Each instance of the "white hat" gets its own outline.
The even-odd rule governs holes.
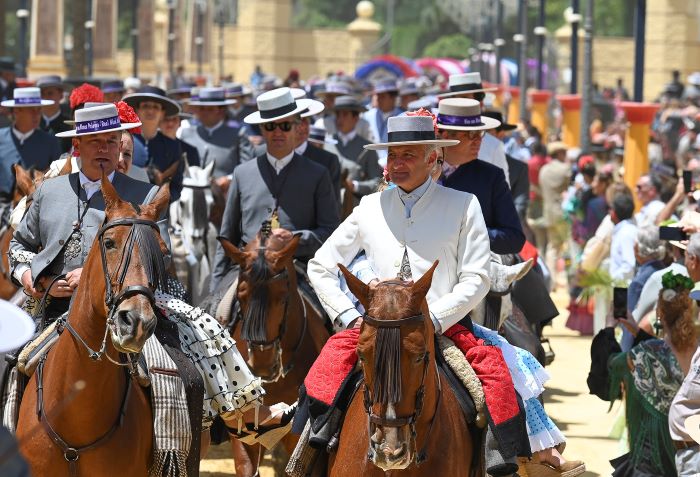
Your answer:
[[[187,103],[192,106],[228,106],[237,103],[237,100],[233,99],[227,99],[225,89],[221,87],[201,87],[198,92],[196,98],[191,98]]]
[[[141,126],[141,122],[133,123],[121,123],[117,109],[114,104],[104,104],[80,109],[75,112],[75,129],[55,134],[58,137],[72,137],[104,133],[132,129]]]
[[[311,126],[309,130],[309,134],[308,141],[318,144],[328,144],[335,145],[339,142],[331,137],[327,136],[327,132],[325,128],[317,126]]]
[[[302,105],[307,104],[307,111],[303,112],[300,117],[304,118],[311,117],[321,113],[325,109],[325,105],[321,102],[316,100],[306,98],[296,99],[297,104]]]
[[[443,98],[462,95],[471,93],[496,91],[499,88],[484,88],[481,81],[481,77],[479,72],[469,72],[471,73],[455,74],[449,76],[449,92],[437,95],[439,98]]]
[[[441,140],[436,138],[432,117],[426,116],[402,116],[389,117],[387,128],[388,132],[388,143],[369,144],[364,146],[365,149],[375,150],[386,149],[392,146],[411,145],[436,145],[446,147],[457,145],[459,140]]]
[[[16,306],[5,300],[0,300],[0,352],[6,352],[18,348],[29,340],[35,332],[35,327],[34,323],[28,314]]]
[[[142,85],[142,83],[140,79],[135,77],[127,77],[124,81],[124,88],[127,89],[135,89],[133,90],[139,89]]]
[[[455,130],[476,131],[494,129],[501,125],[501,122],[493,118],[482,115],[480,103],[474,99],[462,98],[448,98],[439,102],[438,106],[437,123],[438,129]]]
[[[2,101],[1,106],[9,108],[32,107],[36,107],[52,105],[54,104],[54,100],[45,100],[41,98],[41,92],[39,87],[28,87],[24,88],[15,88],[13,94],[14,99]]]
[[[295,101],[289,88],[282,87],[261,94],[257,98],[258,111],[250,114],[244,118],[244,122],[248,124],[260,124],[275,121],[296,115],[306,111],[309,107],[308,99],[303,99]]]

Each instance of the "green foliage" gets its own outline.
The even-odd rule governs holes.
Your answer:
[[[120,49],[129,49],[132,47],[131,26],[134,13],[132,7],[132,0],[118,0],[118,10],[119,12],[117,28],[117,47]]]
[[[684,275],[680,274],[676,274],[671,271],[669,271],[662,276],[662,285],[663,289],[669,289],[673,290],[680,291],[684,289],[691,290],[694,288],[694,282],[688,277]]]
[[[469,48],[472,46],[472,40],[461,34],[451,34],[453,35],[442,36],[425,47],[423,51],[423,56],[440,58],[444,57],[457,59],[461,60],[467,57]]]

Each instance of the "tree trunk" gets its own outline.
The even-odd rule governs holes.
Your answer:
[[[72,21],[73,37],[73,46],[69,71],[69,75],[73,77],[81,77],[85,75],[86,57],[86,51],[85,46],[86,38],[85,23],[87,19],[87,3],[83,0],[67,0],[66,12],[70,12]]]
[[[6,52],[5,44],[7,40],[6,35],[7,28],[6,19],[6,9],[7,7],[6,0],[0,0],[0,56],[5,56]]]

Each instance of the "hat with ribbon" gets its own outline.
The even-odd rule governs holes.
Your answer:
[[[391,79],[382,79],[373,84],[373,94],[390,93],[399,93],[399,88],[395,80]]]
[[[330,144],[334,145],[338,143],[338,141],[332,138],[327,136],[327,132],[325,128],[316,126],[311,126],[309,130],[309,134],[308,141],[318,144]]]
[[[307,110],[301,113],[301,118],[306,118],[318,115],[325,110],[325,106],[322,102],[315,100],[307,98],[294,98],[298,105],[307,105]]]
[[[9,108],[34,107],[48,106],[54,104],[54,100],[45,100],[41,98],[41,92],[39,87],[27,87],[25,88],[15,88],[13,92],[13,99],[2,101],[0,105]]]
[[[301,114],[305,112],[309,109],[309,99],[294,100],[290,88],[282,87],[260,94],[256,99],[258,111],[252,113],[244,118],[244,122],[248,124],[259,124],[271,122]]]
[[[335,98],[333,109],[337,111],[340,110],[351,111],[364,112],[368,110],[356,97],[348,95],[343,96],[339,96]]]
[[[46,75],[38,78],[36,83],[36,87],[40,88],[46,88],[53,87],[58,88],[62,90],[66,88],[66,86],[59,75]]]
[[[471,73],[454,74],[449,76],[449,80],[448,85],[449,91],[438,95],[439,98],[444,98],[479,92],[483,93],[495,91],[499,88],[484,88],[481,81],[481,77],[479,72],[469,72]]]
[[[5,300],[0,300],[0,352],[6,352],[18,348],[29,340],[33,336],[35,329],[35,325],[31,318],[25,311]]]
[[[447,140],[437,139],[432,117],[428,116],[408,116],[402,115],[389,118],[387,127],[388,133],[388,142],[384,143],[369,144],[364,146],[365,149],[376,150],[382,150],[393,146],[414,145],[434,145],[446,147],[457,145],[459,140]]]
[[[494,129],[501,125],[501,121],[482,115],[480,103],[476,100],[465,98],[448,98],[443,100],[438,104],[437,125],[438,129],[453,130],[476,131]]]
[[[188,83],[181,86],[180,86],[167,90],[166,94],[169,96],[178,95],[184,94],[191,95],[191,92],[192,88],[196,86],[195,83]]]
[[[179,113],[181,109],[178,103],[172,99],[167,97],[165,92],[163,89],[153,86],[145,86],[138,89],[138,91],[124,96],[123,101],[138,110],[140,103],[145,102],[145,101],[158,103],[162,106],[166,116],[172,116]]]
[[[240,83],[228,83],[223,85],[225,90],[225,94],[227,98],[237,98],[253,94],[253,90]]]
[[[74,119],[75,129],[68,131],[57,133],[56,137],[73,137],[111,132],[132,129],[141,126],[141,122],[129,123],[122,123],[116,105],[111,103],[106,103],[80,109],[76,110]]]
[[[111,93],[122,92],[126,91],[123,81],[119,80],[108,80],[103,82],[101,88],[104,93]]]
[[[238,101],[234,99],[227,99],[226,90],[222,87],[202,87],[198,90],[196,98],[192,97],[187,103],[191,106],[229,106],[234,104]]]
[[[315,90],[314,95],[318,97],[327,96],[339,96],[350,95],[352,92],[350,86],[343,82],[334,81],[330,81],[325,83],[325,85],[320,87],[321,89]]]

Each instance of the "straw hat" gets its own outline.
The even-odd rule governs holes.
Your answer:
[[[480,103],[476,100],[465,98],[448,98],[443,100],[438,104],[437,125],[439,129],[453,130],[476,131],[494,129],[500,126],[501,122],[495,119],[481,114],[481,110]]]
[[[132,129],[141,126],[141,122],[133,123],[121,123],[116,105],[110,103],[106,103],[80,109],[75,112],[75,129],[68,131],[57,133],[55,137],[73,137],[111,132]]]
[[[46,106],[54,104],[54,100],[45,100],[41,98],[41,92],[39,87],[28,87],[24,88],[15,88],[13,94],[13,99],[2,101],[0,105],[9,108],[34,107]]]
[[[456,74],[450,75],[448,85],[449,91],[438,95],[439,98],[444,98],[462,95],[471,93],[496,91],[499,88],[484,88],[482,84],[481,77],[479,72],[469,72],[471,73]]]
[[[192,97],[188,102],[189,105],[194,106],[227,106],[235,104],[238,101],[234,99],[227,99],[226,90],[221,87],[201,87],[196,94],[193,91]]]
[[[442,140],[436,138],[435,131],[432,118],[428,116],[396,116],[389,118],[387,127],[388,133],[388,142],[384,143],[370,144],[364,146],[365,149],[374,150],[383,150],[393,146],[412,145],[434,145],[446,147],[457,145],[459,140]]]

